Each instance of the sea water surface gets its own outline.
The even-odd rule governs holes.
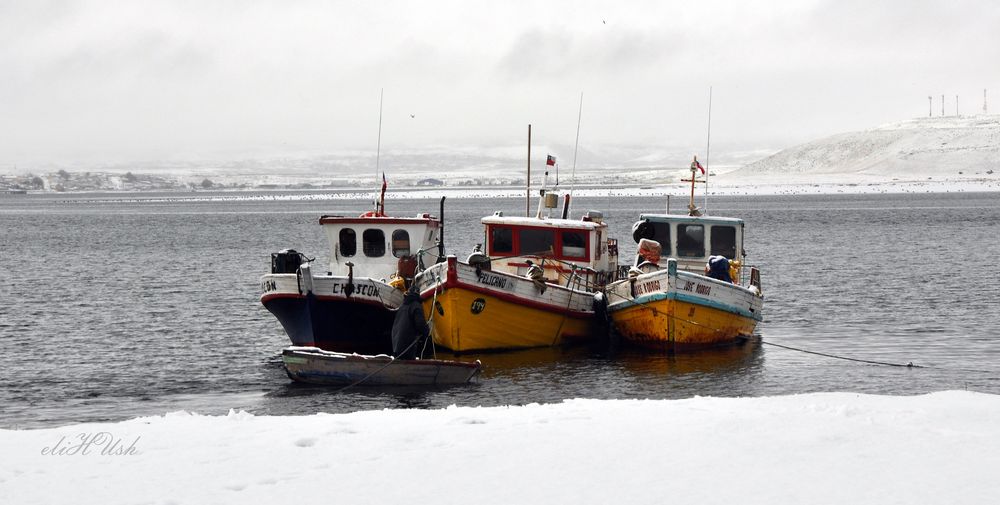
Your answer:
[[[1000,394],[1000,193],[717,197],[710,201],[711,214],[745,218],[748,262],[761,268],[765,295],[764,320],[758,328],[761,342],[722,350],[669,356],[625,348],[611,353],[585,348],[560,348],[480,355],[485,371],[475,385],[438,389],[349,389],[295,385],[285,375],[278,355],[288,342],[279,324],[259,303],[259,277],[269,269],[269,253],[292,246],[325,264],[330,251],[317,220],[321,214],[356,214],[368,209],[367,200],[283,199],[288,194],[196,194],[0,195],[0,428],[50,426],[86,421],[118,420],[179,410],[215,414],[238,408],[258,414],[289,415],[407,407],[486,406],[560,401],[567,398],[682,398],[696,396],[756,396],[835,391],[906,395],[957,388]],[[524,212],[524,199],[456,198],[447,200],[445,237],[449,252],[463,258],[483,236],[479,218],[499,210],[514,216]],[[640,212],[663,211],[664,199],[612,196],[575,199],[574,217],[589,209],[601,210],[621,243],[623,261],[636,251],[629,230]],[[388,212],[397,216],[439,211],[436,199],[388,200]],[[914,368],[872,365],[792,351],[770,343],[865,360],[918,365]]]

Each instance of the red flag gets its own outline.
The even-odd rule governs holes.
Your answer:
[[[705,174],[705,170],[698,160],[696,158],[692,163],[692,168],[696,168],[700,170],[702,174]]]
[[[556,163],[556,157],[555,157],[551,155],[547,155],[547,163],[546,161],[547,166],[554,166]]]
[[[383,183],[381,189],[381,193],[379,207],[378,215],[384,216],[385,207],[384,200],[385,193],[387,188],[387,184],[384,172],[383,173]]]

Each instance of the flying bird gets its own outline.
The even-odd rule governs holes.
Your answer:
[[[415,115],[414,114],[410,114],[411,119],[412,118],[415,118]]]

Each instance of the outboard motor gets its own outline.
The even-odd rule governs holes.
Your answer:
[[[293,274],[297,272],[300,265],[308,261],[304,254],[298,252],[293,249],[285,249],[271,255],[271,274]]]

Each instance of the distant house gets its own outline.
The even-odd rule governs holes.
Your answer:
[[[441,180],[432,178],[428,178],[417,181],[416,186],[444,186],[444,182]]]

